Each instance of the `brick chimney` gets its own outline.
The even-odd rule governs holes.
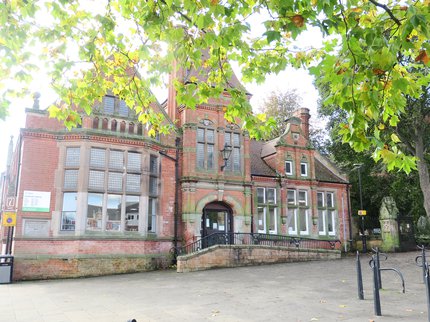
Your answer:
[[[294,116],[299,117],[301,120],[301,128],[304,135],[306,139],[309,139],[309,128],[310,110],[307,108],[299,108],[294,112]]]

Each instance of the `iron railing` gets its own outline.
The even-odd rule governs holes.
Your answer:
[[[301,237],[268,234],[252,233],[228,233],[216,232],[189,244],[172,249],[172,252],[174,252],[175,256],[190,254],[215,245],[256,245],[273,246],[294,247],[298,249],[339,249],[341,244],[340,240],[323,240]]]

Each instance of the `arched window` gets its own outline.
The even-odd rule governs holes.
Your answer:
[[[96,117],[93,119],[93,123],[92,128],[94,129],[98,129],[99,127],[99,119],[100,118]]]

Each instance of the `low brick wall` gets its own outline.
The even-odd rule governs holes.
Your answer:
[[[296,262],[303,261],[341,259],[341,252],[338,250],[329,250],[301,249],[286,247],[274,247],[255,245],[216,245],[192,254],[177,257],[177,272],[187,272],[203,270],[214,268],[236,267],[277,263]]]
[[[98,255],[76,256],[71,257],[63,256],[57,256],[53,257],[47,256],[28,256],[24,257],[20,256],[15,257],[14,261],[13,280],[29,280],[46,279],[69,278],[97,276],[138,272],[168,268],[171,263],[171,258],[169,254],[152,254],[148,255],[136,255],[132,256],[122,255]]]
[[[118,239],[103,237],[81,238],[72,237],[64,238],[22,239],[15,239],[13,280],[28,280],[83,277],[139,272],[166,268],[170,266],[172,258],[170,251],[172,244],[170,239],[149,240],[141,238]]]

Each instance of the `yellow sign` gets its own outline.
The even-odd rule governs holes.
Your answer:
[[[2,225],[5,227],[9,227],[16,226],[16,213],[14,212],[3,212],[2,217]]]
[[[365,210],[358,210],[358,215],[361,216],[366,216],[367,215],[367,211]]]

